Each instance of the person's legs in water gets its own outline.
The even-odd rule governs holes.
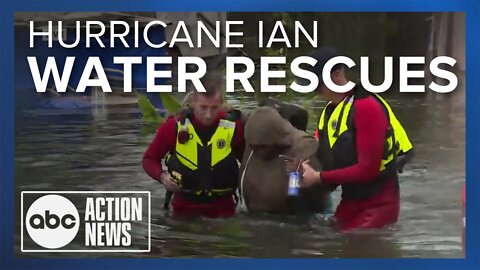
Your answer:
[[[337,227],[342,231],[347,231],[355,229],[380,228],[397,222],[399,216],[400,206],[400,200],[398,187],[395,187],[394,182],[388,182],[379,193],[368,199],[359,201],[355,200],[342,200],[337,208],[335,215],[337,223]]]
[[[235,209],[235,204],[232,196],[229,196],[216,199],[208,203],[201,203],[193,202],[187,199],[180,195],[174,195],[172,202],[172,211],[174,216],[201,216],[213,218],[225,218],[234,216],[236,212]]]
[[[349,231],[355,229],[362,229],[381,228],[387,225],[396,223],[398,219],[399,208],[399,204],[386,204],[368,208],[364,210],[356,215],[350,220],[346,222],[340,223],[339,222],[340,230],[345,231]]]

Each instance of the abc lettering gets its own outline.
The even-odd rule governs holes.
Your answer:
[[[30,222],[30,226],[35,229],[44,229],[45,225],[50,229],[55,229],[59,227],[60,225],[66,229],[70,229],[74,227],[76,223],[75,217],[71,214],[67,214],[60,218],[60,217],[55,214],[50,214],[50,211],[46,210],[45,213],[44,218],[42,215],[38,214],[32,215],[32,216],[29,221]]]

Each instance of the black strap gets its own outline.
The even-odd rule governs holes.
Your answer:
[[[175,149],[174,154],[179,156],[186,160],[188,162],[196,167],[199,167],[199,164],[195,164],[189,159],[183,155],[179,153],[178,153]]]
[[[170,191],[166,191],[165,199],[163,207],[164,210],[168,210],[169,208],[170,202],[172,198],[173,194],[174,193]]]

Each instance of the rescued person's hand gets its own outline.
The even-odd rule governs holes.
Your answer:
[[[172,192],[176,192],[181,191],[182,187],[173,181],[173,180],[169,173],[162,173],[161,177],[160,178],[160,182],[164,185],[166,190]]]
[[[305,160],[307,161],[302,162],[303,174],[303,178],[301,184],[302,187],[309,187],[315,184],[320,182],[320,173],[319,171],[315,171],[310,164],[310,160]]]
[[[301,161],[290,156],[284,155],[280,155],[278,156],[284,159],[286,172],[288,175],[288,173],[297,171],[297,170],[301,172],[302,166],[299,166]]]

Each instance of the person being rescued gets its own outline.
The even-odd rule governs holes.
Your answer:
[[[312,52],[310,56],[316,59],[318,63],[309,70],[320,78],[317,93],[329,102],[324,109],[319,119],[317,134],[319,147],[317,156],[322,166],[322,171],[314,170],[308,160],[302,163],[303,175],[302,186],[307,187],[320,183],[334,190],[340,185],[342,189],[341,200],[335,212],[336,223],[340,230],[345,231],[362,228],[379,228],[397,222],[399,216],[400,200],[398,176],[397,171],[401,171],[406,162],[412,157],[412,151],[413,147],[404,129],[386,101],[376,94],[367,92],[361,85],[357,85],[346,93],[337,93],[327,88],[322,79],[322,71],[326,62],[332,58],[340,55],[335,49],[328,47],[322,47]],[[345,66],[340,64],[333,67],[330,74],[332,82],[338,85],[344,85],[348,82]]]
[[[320,185],[314,185],[308,188],[300,190],[298,196],[288,196],[289,179],[282,156],[288,157],[297,161],[297,167],[301,165],[301,160],[314,158],[318,145],[314,138],[305,131],[308,119],[308,113],[302,108],[298,107],[272,99],[267,99],[263,105],[251,112],[245,125],[245,136],[246,146],[243,158],[240,177],[240,191],[244,198],[247,209],[250,214],[301,214],[322,213],[328,212],[330,201],[329,192]]]
[[[202,216],[214,218],[224,218],[234,216],[236,212],[236,205],[234,198],[238,184],[239,165],[237,161],[241,160],[245,145],[243,131],[243,126],[236,113],[229,114],[222,109],[223,99],[222,90],[223,80],[221,76],[214,74],[206,74],[201,81],[207,92],[193,91],[189,108],[169,118],[161,125],[143,157],[143,167],[149,176],[163,184],[166,190],[173,193],[172,206],[173,215],[188,216]],[[162,162],[164,158],[168,171],[163,171]]]

